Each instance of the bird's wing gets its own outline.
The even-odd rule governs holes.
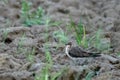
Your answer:
[[[69,54],[74,57],[88,57],[90,55],[88,53],[84,51],[80,48],[78,47],[74,47],[70,49]]]
[[[83,56],[86,57],[97,57],[101,56],[101,53],[99,52],[88,51],[83,49],[84,48],[79,47],[79,48],[82,52],[83,54],[84,52]],[[95,49],[95,48],[94,47],[94,49]]]

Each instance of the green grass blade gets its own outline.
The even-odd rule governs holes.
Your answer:
[[[85,80],[92,80],[92,78],[95,74],[96,73],[92,71],[90,72],[89,72],[85,78]]]

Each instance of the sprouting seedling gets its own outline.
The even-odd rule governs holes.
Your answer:
[[[23,43],[23,40],[25,36],[25,35],[24,33],[20,40],[18,44],[19,47],[22,47]]]
[[[70,31],[74,30],[75,31],[75,35],[76,41],[78,44],[79,45],[86,47],[86,37],[85,28],[81,21],[78,21],[80,22],[76,25],[74,21],[73,21],[71,17],[70,25],[69,25],[72,30]]]
[[[40,72],[40,75],[36,75],[35,78],[35,80],[56,80],[61,74],[62,76],[62,73],[67,69],[65,68],[63,69],[58,72],[55,72],[55,74],[53,74],[50,72],[50,68],[51,69],[53,65],[53,61],[50,53],[47,48],[46,46],[45,58],[46,56],[46,61],[45,65]]]
[[[18,48],[18,53],[22,52],[26,49],[23,48],[23,42],[25,37],[25,33],[23,33],[23,34],[20,40],[19,39]]]
[[[96,39],[95,43],[95,47],[101,51],[105,51],[106,50],[108,52],[110,48],[110,43],[102,40],[104,39],[105,41],[106,37],[105,39],[102,33],[102,30],[100,28],[96,33],[96,37],[95,41]]]
[[[66,43],[68,40],[67,36],[65,34],[62,30],[57,30],[59,31],[54,31],[53,34],[54,38],[59,40],[57,41],[60,43]]]
[[[36,47],[33,47],[31,52],[28,53],[27,58],[30,62],[33,62],[34,60],[35,48]]]
[[[43,8],[42,7],[38,7],[34,12],[31,12],[31,7],[32,3],[25,0],[23,0],[22,3],[21,14],[22,12],[21,16],[21,20],[22,20],[24,25],[27,26],[37,25],[41,24],[45,24],[44,15],[45,17],[45,12]]]
[[[67,70],[67,67],[66,67],[62,69],[58,72],[56,72],[50,75],[51,78],[49,79],[53,80],[57,80],[62,74],[63,73]]]
[[[22,0],[22,6],[21,10],[23,21],[25,18],[25,20],[29,18],[30,12],[29,14],[30,8],[30,4],[31,6],[30,2],[25,1],[27,0]]]
[[[50,53],[46,47],[45,58],[46,56],[46,61],[45,65],[42,69],[40,75],[37,75],[35,78],[35,80],[49,80],[50,73],[49,69],[51,69],[53,64],[52,58]]]
[[[106,39],[102,33],[102,31],[103,30],[99,29],[89,38],[88,43],[89,44],[93,47],[94,47],[100,51],[104,52],[108,52],[110,49],[110,45],[109,41],[107,42],[106,43],[107,37]],[[105,39],[105,43],[104,41]]]
[[[90,38],[88,42],[91,44],[94,44],[92,45],[98,49],[100,49],[101,43],[101,38],[102,38],[101,34],[101,30],[99,30],[94,34],[96,35],[94,35]]]
[[[49,51],[47,49],[45,54],[46,56],[46,60],[48,64],[52,65],[53,63],[52,58]]]
[[[88,46],[86,40],[86,33],[84,25],[83,26],[83,35],[82,39],[81,44],[86,47]]]
[[[92,77],[96,74],[94,73],[96,72],[90,71],[85,78],[85,80],[92,80]]]
[[[102,38],[101,34],[101,30],[99,29],[96,33],[96,39],[95,44],[96,48],[100,49],[101,45],[100,42],[101,44],[101,38]]]

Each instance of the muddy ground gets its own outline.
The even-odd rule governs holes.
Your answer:
[[[20,18],[21,12],[21,1],[23,0],[6,0],[2,1],[2,0],[0,2],[0,80],[35,80],[35,76],[38,75],[42,75],[40,72],[46,64],[45,54],[46,50],[44,48],[45,44],[47,44],[49,48],[49,51],[52,57],[53,62],[53,66],[50,70],[51,73],[59,72],[65,68],[65,69],[60,76],[56,79],[54,80],[85,80],[85,78],[89,72],[94,72],[96,73],[92,76],[92,80],[120,80],[120,58],[117,53],[119,53],[120,49],[120,16],[120,0],[29,0],[33,3],[32,5],[32,9],[34,10],[39,6],[43,7],[44,11],[45,9],[46,14],[48,14],[52,21],[62,21],[62,22],[59,26],[51,27],[48,28],[48,32],[49,36],[48,41],[44,41],[46,40],[46,38],[44,34],[46,34],[46,26],[44,25],[34,25],[30,27],[24,27]],[[53,32],[58,30],[61,29],[67,34],[68,38],[68,42],[71,41],[76,45],[74,35],[70,32],[68,30],[66,26],[66,24],[70,22],[70,16],[71,16],[74,22],[78,23],[81,17],[81,19],[86,28],[87,35],[91,35],[92,34],[100,28],[103,30],[103,33],[105,41],[106,42],[110,43],[110,46],[111,50],[107,52],[101,52],[102,56],[101,57],[91,58],[81,58],[77,60],[78,62],[72,60],[68,58],[65,54],[64,49],[65,45],[60,43],[54,38],[53,33]],[[33,51],[31,50],[35,50],[34,54],[32,54],[32,59],[30,53]]]

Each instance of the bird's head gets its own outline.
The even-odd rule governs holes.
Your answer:
[[[65,50],[65,51],[67,54],[72,46],[72,42],[68,42],[66,45]]]
[[[72,42],[68,42],[66,45],[66,47],[71,48],[72,46]]]
[[[70,50],[72,46],[72,42],[68,42],[66,45],[65,50],[66,55],[71,58],[71,56],[69,54],[69,50]]]

